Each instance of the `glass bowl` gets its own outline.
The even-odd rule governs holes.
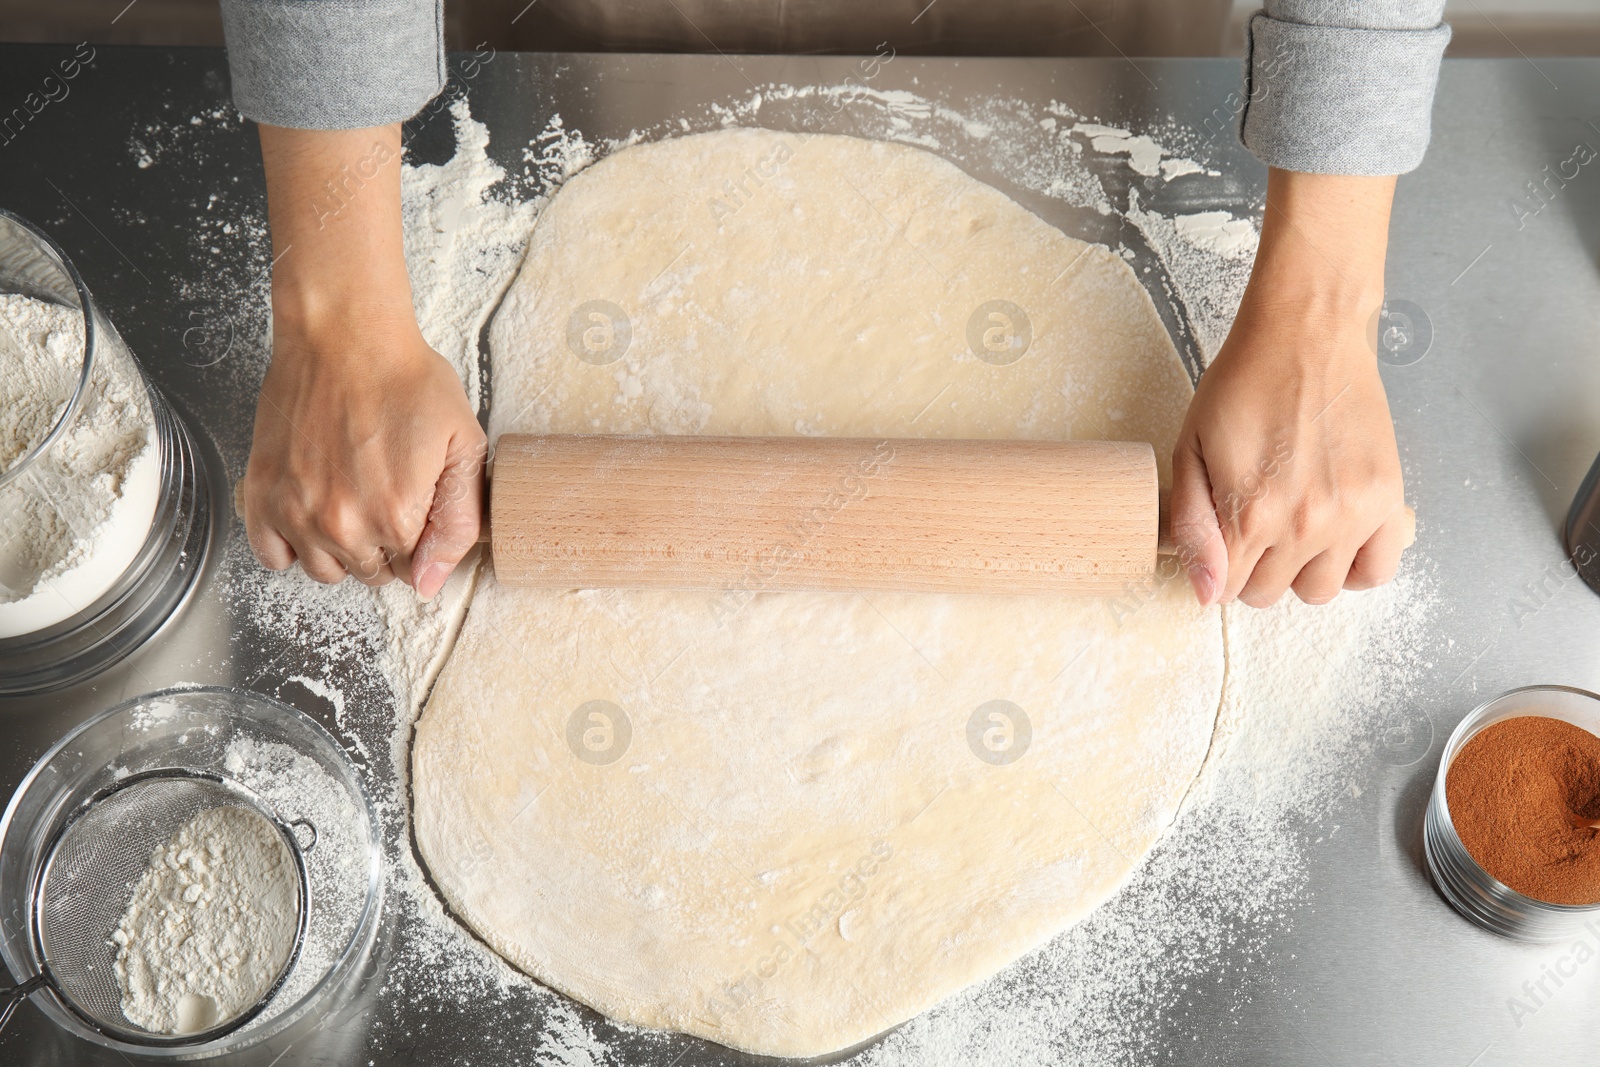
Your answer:
[[[0,696],[42,692],[83,680],[122,659],[160,630],[187,600],[208,556],[212,533],[211,496],[201,456],[185,425],[145,377],[133,355],[94,300],[65,252],[40,230],[0,208],[0,297],[21,297],[69,311],[82,319],[82,348],[54,383],[31,382],[27,395],[42,411],[54,413],[14,456],[0,457],[0,581],[27,582],[33,594],[0,598]],[[132,383],[137,420],[147,424],[151,446],[125,470],[118,497],[101,520],[97,549],[48,577],[41,577],[22,540],[34,525],[49,518],[72,522],[56,503],[102,471],[76,450],[84,447],[76,434],[112,382]],[[20,373],[11,362],[22,358],[8,329],[0,329],[0,371]]]
[[[1482,928],[1519,941],[1546,943],[1567,940],[1600,914],[1600,903],[1574,906],[1548,903],[1520,894],[1489,874],[1467,851],[1451,821],[1446,796],[1446,778],[1452,762],[1469,740],[1490,725],[1517,716],[1542,716],[1562,720],[1600,736],[1600,695],[1565,686],[1530,686],[1509,691],[1479,706],[1459,723],[1446,744],[1424,820],[1424,844],[1428,868],[1441,893],[1461,913]]]
[[[376,817],[354,770],[337,741],[309,716],[275,700],[234,688],[171,689],[138,697],[96,715],[53,746],[26,775],[0,819],[0,915],[31,916],[37,870],[56,832],[84,801],[129,775],[163,768],[215,775],[253,790],[286,824],[305,819],[314,827],[315,843],[304,851],[310,903],[307,931],[299,956],[271,1003],[240,1029],[204,1044],[158,1047],[130,1044],[93,1028],[44,987],[30,997],[33,1003],[62,1028],[98,1045],[148,1059],[194,1059],[243,1049],[284,1033],[318,1007],[350,991],[377,935],[383,895],[380,834]],[[40,961],[29,921],[0,924],[0,955],[15,981],[38,974]]]

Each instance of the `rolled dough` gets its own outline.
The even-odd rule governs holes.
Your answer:
[[[1114,892],[1171,821],[1209,749],[1224,674],[1221,613],[1198,608],[1180,578],[1110,599],[763,593],[757,576],[726,592],[537,591],[483,581],[417,728],[413,758],[414,828],[420,853],[453,911],[515,966],[609,1016],[769,1055],[813,1057],[861,1042],[1000,969],[1079,919]],[[841,137],[730,130],[626,148],[570,180],[542,214],[522,270],[491,327],[494,436],[507,431],[1101,438],[1151,441],[1165,466],[1191,387],[1147,294],[1117,255],[1069,238],[937,156],[906,146]]]

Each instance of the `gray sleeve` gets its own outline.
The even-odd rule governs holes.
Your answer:
[[[413,116],[444,86],[446,71],[443,44],[441,0],[221,0],[234,103],[245,116],[265,124],[304,129],[350,129],[384,125]]]
[[[1358,175],[1391,175],[1413,170],[1422,160],[1430,135],[1430,113],[1442,55],[1451,35],[1441,21],[1445,0],[1265,0],[1266,8],[1249,19],[1241,133],[1244,145],[1269,166],[1304,172]]]

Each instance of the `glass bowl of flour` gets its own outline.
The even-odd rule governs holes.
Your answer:
[[[77,682],[129,653],[164,624],[186,598],[205,560],[210,530],[209,495],[196,449],[185,427],[152,386],[60,247],[30,224],[0,208],[0,695],[37,692]]]
[[[379,826],[356,772],[336,740],[310,717],[278,701],[242,690],[213,687],[162,691],[138,697],[98,714],[50,748],[23,780],[0,820],[0,914],[31,917],[38,872],[56,835],[84,803],[137,776],[166,771],[211,777],[250,792],[276,820],[293,827],[305,869],[307,912],[304,936],[286,974],[261,1012],[232,1033],[203,1043],[159,1047],[130,1043],[100,1031],[46,989],[35,993],[30,1002],[63,1028],[94,1043],[145,1058],[198,1058],[241,1050],[272,1038],[290,1039],[323,1021],[360,987],[381,919],[383,888]],[[140,952],[141,965],[166,981],[122,982],[123,1015],[141,1027],[181,1009],[185,992],[225,998],[229,990],[184,988],[183,958],[166,969],[150,946],[123,943],[139,936],[138,907],[149,877],[128,879],[122,922],[105,931],[108,953]],[[12,977],[38,974],[39,955],[30,922],[0,924],[0,955]],[[233,965],[223,978],[245,980],[247,968]],[[152,1002],[152,990],[171,997],[171,1005]]]

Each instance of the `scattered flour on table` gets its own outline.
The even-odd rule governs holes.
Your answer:
[[[1211,362],[1225,341],[1249,279],[1260,234],[1248,220],[1221,221],[1226,212],[1204,213],[1204,217],[1184,216],[1170,217],[1144,208],[1137,189],[1132,189],[1126,214],[1162,260],[1185,305],[1205,364]]]
[[[488,127],[472,120],[464,100],[451,105],[458,150],[451,160],[443,164],[402,167],[402,203],[406,256],[417,317],[427,341],[455,366],[475,406],[481,399],[478,334],[516,271],[538,207],[532,202],[508,202],[490,195],[491,189],[505,178],[505,171],[487,157]]]
[[[1248,220],[1236,218],[1224,211],[1211,211],[1192,214],[1174,216],[1172,220],[1178,234],[1197,247],[1232,260],[1253,258],[1258,236],[1253,226]]]
[[[299,919],[299,882],[292,855],[278,830],[260,814],[242,807],[226,806],[204,810],[179,829],[170,842],[155,851],[112,938],[118,946],[115,968],[126,1018],[148,1031],[165,1034],[194,1034],[224,1023],[254,1006],[272,987],[292,953]]]
[[[561,115],[557,113],[551,116],[544,130],[523,149],[523,160],[529,171],[528,180],[535,189],[554,189],[567,179],[594,162],[597,158],[595,146],[577,132],[568,130]]]
[[[301,849],[311,907],[300,954],[280,990],[258,1021],[267,1022],[299,1000],[337,960],[361,921],[371,873],[371,852],[367,844],[366,816],[319,762],[282,743],[241,735],[228,740],[222,759],[222,770],[232,779],[252,790],[281,818],[292,825],[303,820],[316,829],[314,845]]]
[[[1314,609],[1289,601],[1265,612],[1229,608],[1229,676],[1212,753],[1171,829],[1113,898],[1072,929],[997,975],[903,1026],[850,1061],[871,1065],[1144,1064],[1167,1052],[1190,1001],[1224,999],[1238,1018],[1248,1011],[1255,979],[1234,969],[1265,958],[1304,904],[1307,836],[1363,786],[1429,658],[1417,635],[1436,602],[1431,576],[1410,562],[1393,585]],[[424,331],[461,373],[476,401],[477,335],[516,270],[543,196],[592,160],[641,140],[745,123],[875,137],[922,145],[1021,190],[1133,222],[1160,258],[1191,317],[1204,360],[1220,347],[1248,276],[1257,226],[1197,218],[1181,223],[1142,204],[1136,186],[1121,205],[1083,164],[1089,153],[1134,159],[1127,140],[1146,136],[1162,150],[1150,182],[1207,180],[1215,170],[1164,147],[1185,142],[1183,130],[1074,134],[1074,126],[1093,122],[1065,105],[996,100],[963,112],[906,92],[836,87],[770,85],[614,140],[595,140],[555,118],[523,151],[523,173],[504,174],[487,156],[487,133],[460,102],[452,108],[459,149],[450,164],[405,168],[408,259]],[[471,599],[476,564],[460,568],[439,598],[422,605],[403,587],[318,586],[296,571],[265,573],[237,545],[225,573],[279,662],[267,673],[341,679],[339,730],[351,748],[372,753],[362,769],[383,829],[385,871],[401,932],[384,969],[375,1047],[429,1047],[441,1063],[455,1055],[447,1023],[475,1025],[491,1010],[500,1022],[482,1038],[505,1064],[572,1065],[671,1060],[685,1052],[684,1039],[617,1025],[546,990],[504,963],[447,914],[411,852],[407,769],[414,720]]]
[[[145,385],[115,335],[100,337],[100,353],[76,415],[48,451],[0,488],[0,638],[31,632],[63,620],[94,601],[116,581],[144,543],[159,496],[159,458],[151,407]],[[18,463],[52,432],[80,382],[85,340],[84,319],[80,310],[18,294],[0,294],[0,475]]]
[[[1137,173],[1146,176],[1152,176],[1163,173],[1163,148],[1149,136],[1133,134],[1125,129],[1093,123],[1076,123],[1071,131],[1089,137],[1094,150],[1101,153],[1128,155],[1131,168]],[[1191,167],[1199,167],[1191,161],[1181,161]]]
[[[354,751],[362,760],[370,762],[371,753],[360,737],[353,734],[348,730],[346,704],[343,693],[326,680],[302,675],[292,675],[285,680],[289,683],[297,683],[313,694],[327,701],[332,709],[335,726],[349,742]]]

